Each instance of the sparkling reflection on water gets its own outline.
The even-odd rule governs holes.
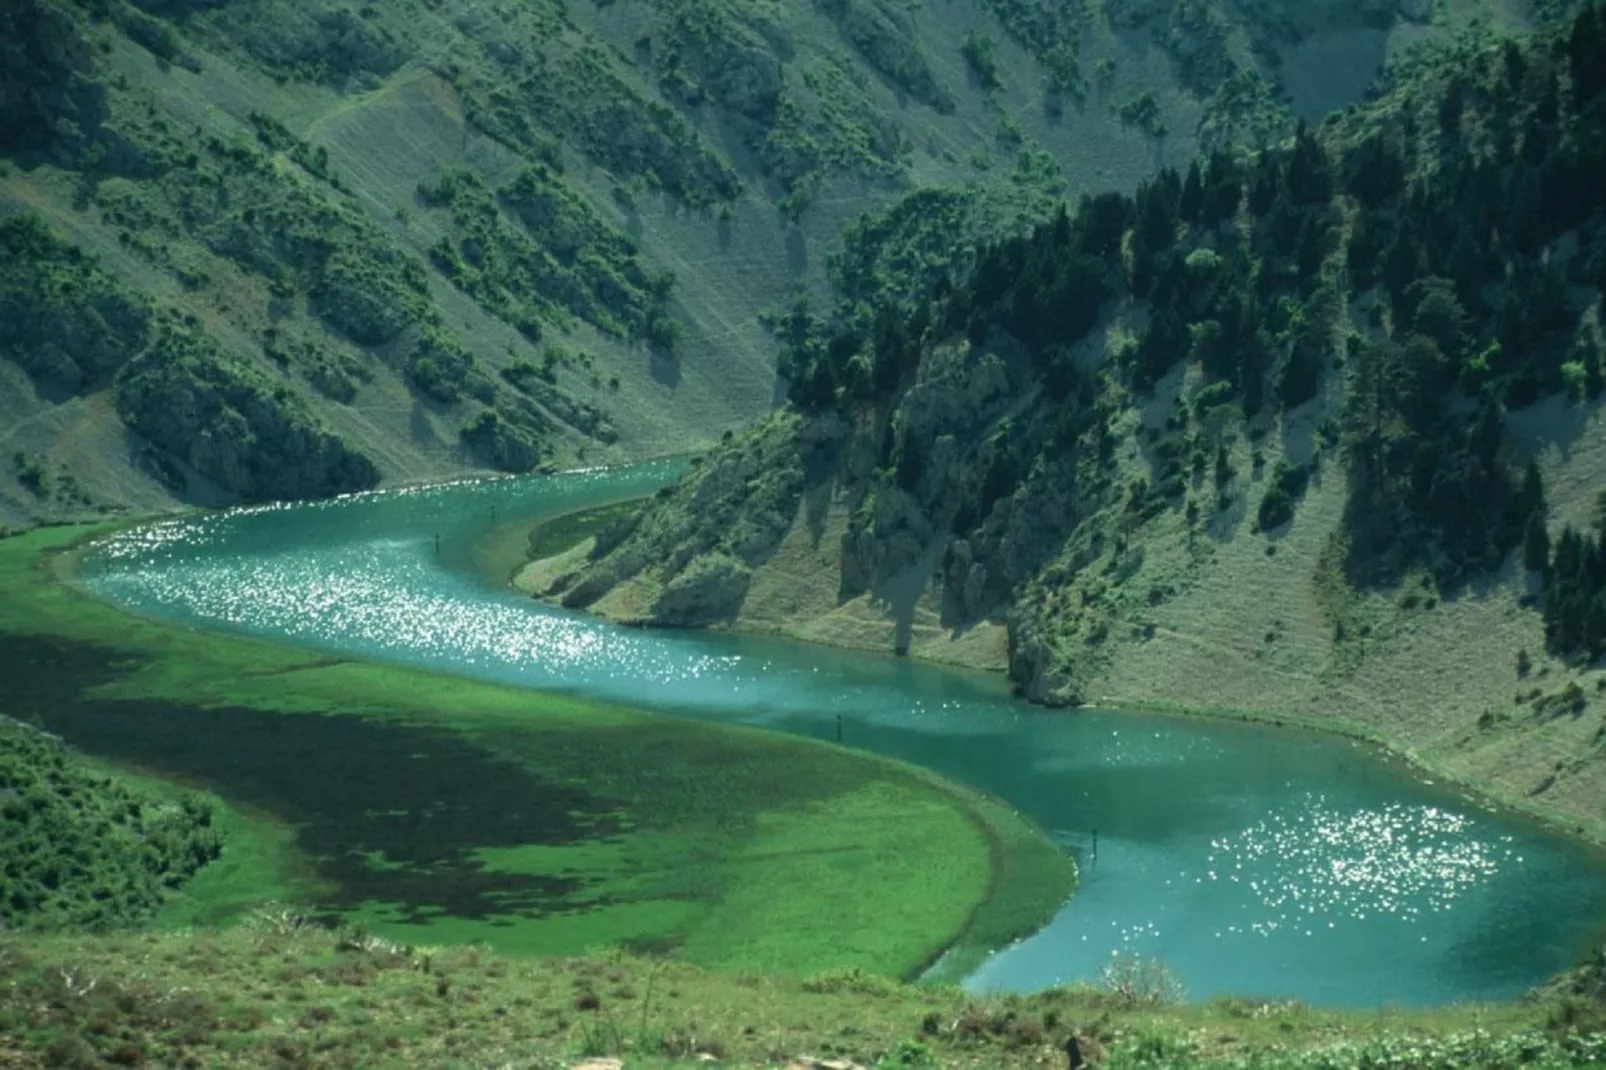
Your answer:
[[[972,987],[1026,990],[1095,977],[1113,953],[1129,950],[1165,958],[1195,998],[1226,992],[1358,1005],[1511,997],[1569,964],[1606,915],[1606,868],[1597,856],[1524,823],[1495,815],[1343,741],[1296,732],[1114,712],[1046,713],[1009,699],[999,681],[901,661],[752,638],[626,630],[520,599],[486,582],[471,564],[473,542],[495,519],[568,508],[655,488],[675,472],[672,464],[626,470],[387,493],[313,505],[252,510],[159,525],[113,539],[88,571],[90,585],[104,595],[168,618],[527,686],[570,691],[691,716],[748,722],[829,739],[841,717],[848,744],[925,765],[1006,799],[1040,823],[1083,864],[1079,894],[1041,933],[993,956],[968,982]]]

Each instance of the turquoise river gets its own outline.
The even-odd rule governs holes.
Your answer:
[[[324,503],[256,509],[175,521],[123,535],[105,545],[86,568],[85,581],[96,592],[151,616],[540,689],[559,690],[679,715],[747,723],[819,737],[834,737],[840,717],[847,744],[926,766],[1007,800],[1045,828],[1082,866],[1080,891],[1039,934],[994,954],[966,982],[971,988],[1029,990],[1091,978],[1121,949],[1161,957],[1194,998],[1230,993],[1345,1005],[1419,1004],[1513,997],[1571,963],[1606,920],[1606,864],[1598,854],[1341,739],[1267,727],[1109,711],[1049,712],[1011,698],[1001,680],[900,660],[752,637],[627,629],[534,603],[501,587],[474,566],[474,546],[493,525],[653,491],[680,470],[664,461],[627,469],[385,492]]]

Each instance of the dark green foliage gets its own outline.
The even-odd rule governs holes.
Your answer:
[[[165,121],[155,118],[138,132],[144,173],[139,193],[120,198],[107,197],[106,213],[119,212],[141,231],[140,242],[160,242],[165,236],[188,236],[267,282],[279,297],[305,292],[315,312],[331,327],[361,345],[379,346],[432,317],[424,266],[391,242],[363,212],[335,196],[316,177],[322,157],[310,150],[298,150],[287,131],[272,122],[257,123],[260,139],[271,147],[291,143],[291,154],[307,156],[308,176],[280,166],[271,155],[247,143],[208,138],[195,147],[164,134]]]
[[[222,845],[207,802],[195,796],[168,799],[146,796],[95,770],[54,737],[0,716],[0,929],[98,929],[134,925],[146,919],[168,895],[220,854]]]
[[[642,38],[637,48],[637,58],[648,55],[657,71],[661,88],[666,95],[695,105],[710,97],[740,115],[761,125],[773,124],[784,90],[781,64],[774,43],[786,40],[787,30],[759,11],[743,10],[712,3],[688,4],[672,2],[657,4],[666,19],[657,48],[651,38]]]
[[[1050,345],[1075,343],[1092,328],[1106,299],[1112,295],[1111,260],[1116,250],[1109,239],[1107,201],[1084,199],[1073,223],[1063,208],[1055,220],[1034,230],[1031,234],[984,248],[978,255],[962,310],[966,313],[966,327],[972,338],[985,336],[988,330],[1001,330],[1019,339],[1036,353],[1047,357]],[[953,303],[949,318],[961,307]]]
[[[269,327],[262,332],[263,354],[282,368],[298,371],[324,396],[344,404],[352,402],[355,398],[359,383],[371,380],[371,373],[360,362],[346,354],[333,352],[330,346]]]
[[[126,425],[182,466],[159,465],[158,473],[182,492],[197,490],[194,476],[225,493],[249,501],[291,500],[332,495],[370,488],[379,481],[375,465],[316,424],[286,387],[272,383],[257,370],[229,360],[207,336],[169,319],[155,324],[150,347],[119,376],[116,406]]]
[[[535,164],[494,194],[472,171],[454,171],[420,187],[418,196],[427,206],[449,209],[456,233],[431,249],[434,264],[478,303],[534,340],[541,338],[543,320],[565,328],[581,318],[611,335],[660,341],[673,333],[665,306],[673,278],[649,273],[639,261],[634,243],[607,225],[547,167]]]
[[[1158,138],[1168,133],[1158,101],[1152,91],[1147,90],[1120,106],[1117,113],[1123,125],[1137,128],[1151,137]]]
[[[0,156],[18,152],[71,156],[87,146],[107,114],[103,89],[92,79],[93,53],[78,24],[79,15],[66,0],[9,0],[0,7]]]
[[[1407,177],[1404,151],[1393,136],[1375,134],[1366,138],[1349,150],[1344,159],[1344,184],[1346,192],[1367,208],[1374,208],[1389,201],[1403,192]]]
[[[888,216],[865,221],[848,235],[846,252],[833,260],[832,270],[846,315],[828,332],[810,316],[806,302],[775,323],[783,354],[782,370],[793,381],[792,400],[802,408],[817,408],[884,397],[920,362],[924,345],[958,331],[979,342],[998,331],[1016,338],[1032,352],[1051,396],[1064,397],[1075,379],[1068,346],[1090,331],[1109,296],[1127,205],[1118,195],[1083,200],[1074,218],[1062,207],[1056,218],[1026,234],[982,245],[968,257],[953,235],[938,232],[940,221],[951,213],[965,229],[974,225],[976,204],[948,193],[918,194]],[[957,287],[944,269],[964,272]]]
[[[370,9],[333,9],[307,4],[230,4],[191,0],[133,0],[152,14],[179,20],[187,32],[201,37],[217,49],[249,58],[250,62],[279,76],[318,83],[337,89],[366,87],[399,69],[406,56],[393,34],[377,24]]]
[[[1550,553],[1550,542],[1547,525],[1543,514],[1536,512],[1529,516],[1524,532],[1524,566],[1531,571],[1543,571],[1548,568]]]
[[[480,461],[498,470],[521,473],[531,471],[540,461],[541,453],[538,441],[534,435],[493,410],[486,410],[460,430],[460,438]]]
[[[1213,483],[1218,492],[1223,491],[1232,480],[1234,474],[1227,446],[1223,443],[1218,445],[1213,468]]]
[[[693,206],[706,206],[736,198],[742,185],[732,168],[707,147],[693,128],[674,109],[642,95],[617,72],[612,55],[595,42],[576,47],[560,39],[548,51],[499,40],[487,43],[487,54],[495,67],[451,70],[472,123],[515,149],[540,157],[550,153],[553,138],[569,139],[601,165],[621,177],[637,176]]]
[[[556,382],[555,361],[550,350],[540,366],[527,361],[519,361],[501,370],[500,375],[504,380],[517,389],[527,392],[535,389],[537,382],[544,382],[550,385]]]
[[[71,393],[115,371],[146,345],[151,311],[146,303],[125,293],[97,264],[93,257],[57,238],[37,215],[23,213],[0,220],[0,354],[17,362],[41,385]]]
[[[1580,532],[1568,526],[1557,541],[1547,576],[1544,609],[1547,639],[1554,650],[1563,654],[1581,654],[1592,659],[1606,654],[1606,531]]]
[[[1566,46],[1574,107],[1581,109],[1606,94],[1606,64],[1600,59],[1606,51],[1606,14],[1597,6],[1590,6],[1578,14],[1568,36]]]
[[[37,217],[23,213],[0,222],[0,353],[15,360],[47,387],[74,392],[116,375],[116,408],[126,424],[165,456],[152,464],[157,474],[183,493],[194,490],[189,472],[226,494],[249,500],[272,500],[327,495],[371,487],[379,478],[372,464],[314,425],[286,388],[225,357],[208,338],[174,318],[159,316],[145,299],[124,290],[87,255],[56,238]],[[315,382],[323,375],[326,392],[351,394],[355,388],[328,359],[305,369]],[[365,290],[353,285],[342,290],[331,285],[324,294],[347,293],[346,309]],[[352,271],[366,273],[373,269],[354,264]],[[339,267],[324,278],[338,278]]]
[[[1057,91],[1080,96],[1082,89],[1080,66],[1081,29],[1083,13],[1078,4],[1035,3],[1030,0],[985,0],[985,5],[1021,46],[1031,51],[1046,70],[1051,87]]]
[[[961,47],[961,53],[971,71],[984,89],[991,90],[1001,88],[1003,82],[1000,78],[995,44],[989,36],[971,31],[966,36]]]
[[[1606,120],[1601,107],[1571,108],[1554,92],[1555,54],[1551,37],[1457,58],[1454,74],[1414,84],[1411,92],[1434,110],[1441,142],[1413,160],[1392,131],[1369,134],[1346,157],[1346,187],[1362,204],[1345,257],[1356,289],[1378,287],[1391,308],[1395,337],[1363,347],[1351,369],[1350,412],[1352,565],[1428,559],[1448,571],[1488,566],[1522,542],[1530,565],[1546,553],[1542,489],[1533,479],[1519,495],[1505,456],[1500,402],[1521,407],[1574,381],[1587,393],[1592,347],[1573,343],[1577,310],[1558,267],[1541,261],[1541,250],[1572,230],[1585,240],[1602,232],[1606,188],[1583,177],[1601,171]],[[1570,77],[1588,82],[1606,57],[1597,53],[1569,68]],[[1479,406],[1456,405],[1457,389],[1487,397]],[[1587,37],[1597,15],[1593,9],[1579,20]],[[1476,136],[1486,139],[1474,152],[1467,142]]]
[[[1325,370],[1320,353],[1315,347],[1307,344],[1295,344],[1279,370],[1276,387],[1278,400],[1284,408],[1294,408],[1314,398],[1319,391]]]
[[[1359,574],[1391,575],[1406,563],[1426,559],[1437,564],[1444,579],[1455,579],[1462,570],[1493,567],[1523,539],[1530,515],[1544,505],[1519,492],[1506,457],[1504,414],[1498,403],[1486,397],[1469,422],[1446,410],[1444,360],[1433,342],[1417,334],[1403,347],[1387,342],[1365,347],[1354,362],[1349,408],[1351,567]]]
[[[327,148],[320,146],[315,146],[291,133],[282,123],[261,112],[254,111],[247,117],[257,134],[259,141],[267,151],[284,153],[310,174],[329,182],[337,189],[343,189],[342,183],[330,172]]]
[[[49,473],[40,462],[20,450],[13,454],[13,466],[19,483],[36,496],[47,496],[51,490]]]
[[[1587,396],[1605,386],[1598,338],[1577,328],[1579,309],[1569,285],[1596,283],[1606,231],[1606,185],[1589,179],[1606,172],[1606,102],[1562,91],[1569,83],[1593,86],[1591,70],[1606,58],[1571,44],[1563,67],[1555,34],[1486,51],[1447,54],[1431,65],[1400,71],[1386,109],[1359,109],[1316,131],[1300,126],[1285,145],[1242,156],[1218,151],[1180,174],[1166,169],[1128,196],[1101,196],[1022,235],[982,242],[969,256],[963,243],[932,238],[886,271],[886,242],[859,231],[832,267],[843,301],[827,324],[801,305],[777,323],[794,402],[806,408],[892,402],[933,346],[962,336],[981,346],[1006,335],[1028,351],[1047,400],[1065,399],[1079,386],[1069,355],[1111,299],[1147,304],[1147,326],[1115,359],[1131,386],[1142,392],[1184,361],[1205,375],[1196,416],[1232,398],[1252,417],[1271,399],[1284,411],[1338,392],[1323,389],[1339,361],[1333,343],[1347,329],[1345,430],[1328,441],[1343,442],[1349,462],[1349,573],[1357,581],[1387,579],[1409,564],[1426,564],[1447,581],[1498,563],[1526,539],[1541,556],[1544,489],[1532,480],[1518,488],[1503,412],[1562,388]],[[1260,506],[1263,529],[1287,523],[1304,483],[1301,469],[1279,469]],[[906,489],[921,481],[920,456],[902,447],[886,455]],[[1376,305],[1369,337],[1358,334],[1346,311],[1358,298]],[[936,218],[968,211],[954,202],[911,202],[911,209]],[[1545,251],[1571,233],[1585,251],[1569,260]],[[1590,42],[1602,31],[1593,12],[1568,32]],[[1417,137],[1418,112],[1438,127],[1439,138]],[[961,503],[967,524],[980,516],[980,501]]]
[[[1293,518],[1296,500],[1304,494],[1310,480],[1310,470],[1304,465],[1293,465],[1280,460],[1273,471],[1257,513],[1258,528],[1262,531],[1270,531],[1289,523]]]
[[[484,400],[489,400],[491,384],[478,375],[473,356],[451,339],[434,330],[425,332],[415,350],[408,374],[413,386],[427,396],[443,404],[455,404],[471,391]]]
[[[1031,192],[1023,201],[969,188],[917,190],[884,212],[867,213],[845,231],[842,248],[830,257],[827,270],[838,298],[830,323],[815,314],[806,300],[798,301],[785,313],[768,318],[781,352],[780,371],[790,381],[792,401],[806,410],[835,406],[840,401],[863,401],[887,397],[918,365],[929,337],[943,330],[933,303],[950,295],[962,302],[965,291],[955,289],[953,278],[964,278],[983,238],[1024,228],[1027,220],[1047,214],[1051,207],[1045,198]]]
[[[885,179],[903,178],[913,146],[895,124],[872,103],[867,80],[844,54],[818,57],[803,67],[799,81],[789,81],[776,107],[774,121],[748,138],[767,175],[788,191],[780,206],[794,222],[812,199],[819,179],[838,171]]]
[[[359,345],[376,346],[387,343],[421,319],[427,290],[422,264],[391,246],[378,244],[365,246],[343,245],[315,267],[311,291],[315,312],[331,326]]]
[[[876,72],[911,98],[944,114],[952,113],[956,106],[951,92],[937,80],[920,47],[906,13],[884,0],[814,0],[835,21],[843,37]]]

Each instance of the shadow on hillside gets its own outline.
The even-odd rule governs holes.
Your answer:
[[[678,357],[670,350],[660,347],[652,347],[649,356],[649,373],[655,382],[672,389],[677,388],[683,377]]]
[[[809,258],[806,238],[802,230],[796,227],[790,227],[785,238],[785,248],[788,267],[793,274],[801,276],[807,273],[809,265]]]
[[[824,529],[829,513],[830,506],[836,492],[837,482],[835,474],[831,473],[825,478],[805,489],[803,504],[803,514],[809,530],[812,546],[817,549],[824,535]]]
[[[1531,454],[1543,453],[1547,448],[1556,448],[1563,462],[1570,461],[1578,441],[1601,418],[1602,406],[1599,402],[1581,404],[1560,396],[1553,396],[1521,409],[1507,410],[1507,429],[1521,452]]]
[[[932,543],[915,563],[875,586],[870,593],[870,603],[890,618],[895,626],[894,645],[895,653],[900,656],[907,655],[911,646],[913,626],[919,602],[937,570],[938,563],[947,543],[947,539],[937,538]]]
[[[439,440],[428,408],[421,400],[415,399],[409,415],[409,435],[414,444],[427,445],[435,445]]]

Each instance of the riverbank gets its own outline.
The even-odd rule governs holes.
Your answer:
[[[957,632],[942,625],[940,608],[924,590],[912,590],[897,611],[880,595],[863,594],[842,602],[838,595],[836,546],[847,527],[847,513],[833,507],[825,509],[817,527],[801,521],[793,525],[763,567],[754,574],[752,585],[734,618],[710,624],[711,629],[775,637],[833,648],[912,657],[920,661],[977,672],[1002,673],[1007,669],[1007,634],[1001,622],[983,622]],[[594,542],[584,537],[545,545],[515,568],[511,586],[520,593],[555,601],[588,561]],[[619,584],[585,608],[587,612],[621,624],[638,625],[650,621],[649,608],[662,591],[647,576],[636,576]],[[589,512],[581,509],[574,515],[577,522]]]
[[[1175,553],[1151,551],[1151,567],[1176,581],[1164,605],[1146,607],[1107,639],[1088,709],[1125,710],[1306,729],[1352,739],[1441,782],[1454,784],[1477,802],[1606,849],[1606,763],[1599,762],[1606,734],[1598,695],[1606,691],[1606,672],[1547,657],[1539,616],[1522,606],[1526,583],[1509,570],[1481,589],[1447,600],[1349,591],[1329,575],[1326,589],[1301,587],[1298,578],[1321,565],[1341,508],[1339,480],[1310,490],[1299,528],[1282,537],[1270,557],[1256,544],[1223,543],[1201,564],[1176,539]],[[836,562],[827,560],[834,519],[827,511],[819,538],[804,537],[805,523],[794,524],[771,561],[756,574],[748,605],[719,629],[892,655],[896,622],[861,596],[833,609]],[[998,673],[1007,669],[1003,636],[944,636],[934,622],[938,610],[928,589],[914,599],[906,656],[930,663]],[[517,570],[514,588],[539,597],[545,585],[582,567],[591,543],[579,540]],[[627,624],[653,596],[639,576],[610,591],[589,610]],[[1320,629],[1327,612],[1338,612],[1365,636],[1342,643]],[[1269,568],[1288,576],[1289,594],[1270,596],[1254,578]],[[1571,684],[1577,683],[1583,708],[1544,713]],[[1512,710],[1510,696],[1495,691],[1504,678],[1522,700]],[[1519,674],[1517,651],[1528,651],[1529,671]],[[1171,626],[1150,629],[1146,625],[1164,614]]]
[[[46,727],[98,756],[202,787],[293,828],[294,851],[259,879],[260,898],[298,899],[406,942],[488,943],[506,953],[575,954],[606,946],[671,949],[692,963],[799,973],[850,965],[893,975],[913,974],[951,947],[1024,934],[1058,909],[1075,879],[1071,861],[1007,809],[907,766],[811,741],[664,717],[155,623],[98,602],[64,582],[90,531],[54,527],[0,541],[0,629],[6,661],[0,708]],[[253,904],[235,899],[226,910],[200,903],[189,916],[224,920]],[[830,902],[834,926],[817,925],[821,902]]]

